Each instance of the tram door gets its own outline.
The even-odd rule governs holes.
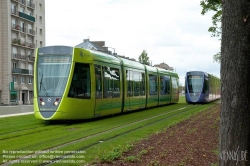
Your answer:
[[[99,116],[101,114],[103,98],[102,95],[103,97],[102,79],[102,75],[101,66],[99,65],[95,65],[95,78],[96,84],[95,88],[96,86],[95,91],[95,116]]]
[[[126,71],[127,79],[126,77],[127,85],[127,97],[125,103],[125,107],[127,107],[126,109],[127,111],[132,110],[133,110],[134,100],[134,93],[133,88],[134,90],[133,85],[134,87],[133,82],[133,72],[128,70]]]
[[[159,103],[160,105],[165,104],[167,104],[171,102],[170,87],[170,76],[160,76],[160,80],[159,82],[160,86],[160,90]]]
[[[144,73],[138,72],[133,72],[134,89],[134,98],[136,106],[136,108],[145,108],[146,101],[145,94],[145,80]]]
[[[120,84],[120,72],[119,68],[110,67],[106,66],[95,65],[95,76],[96,82],[95,93],[95,116],[113,114],[121,112],[122,102],[122,100],[120,92],[121,91]]]
[[[127,111],[132,110],[140,109],[145,107],[146,100],[145,95],[145,86],[144,73],[132,71],[127,71],[127,92],[127,98],[125,102],[125,106]]]

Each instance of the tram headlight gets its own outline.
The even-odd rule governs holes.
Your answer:
[[[40,105],[44,106],[45,104],[46,103],[42,101],[40,104]]]
[[[54,106],[57,106],[58,104],[58,102],[56,100],[54,103]]]

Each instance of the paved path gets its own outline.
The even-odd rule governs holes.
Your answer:
[[[12,114],[4,115],[0,115],[0,118],[10,117],[15,116],[19,116],[24,115],[33,114],[33,112],[29,112],[25,113],[20,113]]]
[[[0,106],[0,118],[14,116],[18,116],[22,115],[33,114],[33,105],[18,105],[14,106]]]

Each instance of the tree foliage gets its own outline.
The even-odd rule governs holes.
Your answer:
[[[212,37],[220,37],[221,39],[222,27],[221,29],[222,12],[222,4],[221,0],[201,0],[200,5],[202,7],[202,11],[201,14],[204,15],[208,12],[211,11],[216,13],[212,16],[212,25],[213,26],[209,27],[208,31],[212,33]],[[221,54],[219,51],[218,53],[214,55],[213,60],[219,62],[221,61]]]
[[[221,27],[222,11],[222,7],[221,0],[202,0],[200,3],[202,10],[201,14],[204,15],[208,12],[211,11],[212,11],[216,13],[212,16],[212,25],[213,26],[209,27],[208,31],[212,33],[212,37],[220,37],[221,35]]]
[[[143,50],[143,51],[139,57],[139,62],[146,65],[150,65],[149,58],[147,53],[146,50]]]

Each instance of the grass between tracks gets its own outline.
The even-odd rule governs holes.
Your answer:
[[[159,132],[167,128],[165,126],[170,126],[180,122],[201,111],[210,107],[214,103],[203,105],[174,116],[178,112],[170,112],[171,110],[175,110],[184,107],[190,107],[185,102],[183,96],[180,100],[179,104],[170,105],[165,107],[160,107],[152,109],[136,112],[129,114],[115,116],[97,120],[57,123],[47,123],[34,119],[33,115],[6,118],[0,119],[1,130],[0,133],[0,163],[2,163],[2,156],[1,152],[4,150],[11,151],[22,150],[39,151],[49,149],[53,147],[58,147],[52,150],[64,151],[62,152],[78,150],[84,150],[85,154],[75,154],[64,160],[74,159],[77,162],[81,160],[77,157],[81,156],[82,161],[84,156],[84,162],[87,163],[95,161],[110,161],[121,156],[122,152],[129,150],[137,141],[144,139],[155,133]],[[155,116],[169,111],[170,113],[151,119],[143,121],[120,128],[109,131],[110,129]],[[68,145],[64,144],[78,139],[82,139]],[[39,158],[35,156],[32,160],[36,160]],[[80,165],[71,163],[66,164],[69,165]],[[97,133],[104,132],[102,131],[108,131],[99,135]],[[42,155],[51,155],[51,153],[46,153]],[[160,120],[165,116],[166,120]],[[56,165],[60,165],[63,163],[53,164]],[[33,166],[38,164],[29,164]],[[167,118],[167,117],[172,116],[173,117]]]

